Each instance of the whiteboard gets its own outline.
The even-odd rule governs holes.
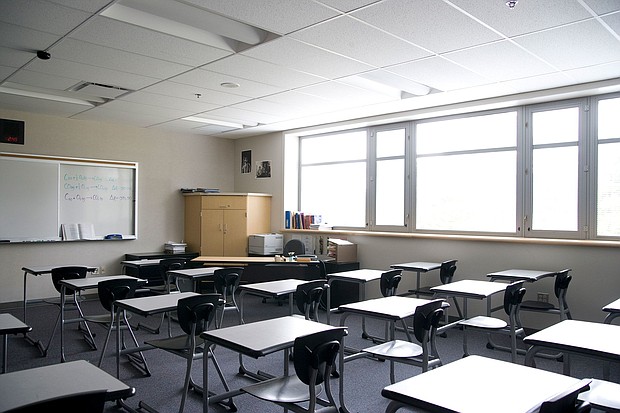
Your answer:
[[[89,223],[93,225],[97,239],[102,239],[109,234],[121,234],[124,238],[135,239],[137,235],[137,181],[138,165],[134,162],[109,161],[7,153],[0,153],[0,240],[14,242],[61,241],[61,224]]]

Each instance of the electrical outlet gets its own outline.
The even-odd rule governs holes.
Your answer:
[[[537,295],[537,301],[540,302],[548,303],[549,301],[549,295],[548,293],[538,292]]]
[[[98,275],[100,273],[100,269],[99,267],[95,267],[94,270],[93,272],[92,270],[92,274],[94,275]]]

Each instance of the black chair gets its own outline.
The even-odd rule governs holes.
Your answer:
[[[107,389],[100,389],[56,397],[51,399],[36,402],[8,410],[5,413],[36,413],[57,411],[66,412],[77,412],[100,413],[104,412],[105,403],[107,395]]]
[[[213,278],[213,284],[214,292],[220,294],[223,298],[224,304],[220,309],[220,315],[216,320],[217,327],[222,326],[225,312],[232,310],[237,312],[237,316],[240,317],[240,310],[236,301],[237,289],[240,283],[240,280],[244,270],[242,267],[225,267],[214,271]]]
[[[564,392],[547,401],[543,402],[538,413],[589,413],[591,410],[591,404],[586,401],[582,401],[578,399],[579,393],[587,391],[589,388],[589,384],[590,379],[583,379],[582,381],[568,389]]]
[[[301,240],[295,239],[290,239],[284,246],[283,251],[283,255],[285,256],[294,255],[301,255],[305,254],[305,246]]]
[[[222,372],[213,352],[204,347],[204,340],[199,337],[201,333],[208,330],[214,319],[218,308],[224,304],[221,294],[202,294],[185,298],[178,301],[177,308],[177,313],[179,324],[183,331],[182,335],[161,339],[149,340],[144,343],[186,359],[187,363],[182,397],[178,413],[183,413],[188,391],[191,387],[201,392],[201,387],[194,382],[191,375],[193,361],[206,357],[210,358],[219,374],[222,378]],[[138,407],[153,412],[157,411],[141,400]],[[227,391],[229,390],[228,386],[224,383]]]
[[[509,335],[511,339],[511,362],[516,363],[517,347],[517,336],[524,337],[524,330],[521,323],[519,315],[519,308],[526,291],[523,287],[523,281],[519,281],[507,285],[504,295],[503,308],[508,317],[509,321],[507,322],[502,319],[488,316],[477,316],[459,321],[458,324],[463,327],[463,347],[464,355],[468,356],[467,339],[467,331],[470,329],[484,330],[488,332],[495,332]]]
[[[327,293],[329,285],[326,279],[320,279],[311,281],[298,285],[294,294],[294,299],[297,307],[305,319],[320,322],[318,313],[323,295]]]
[[[103,314],[85,316],[86,321],[98,324],[107,329],[106,335],[98,364],[98,367],[101,367],[112,331],[116,331],[116,313],[113,305],[114,301],[133,297],[138,285],[138,280],[129,278],[120,278],[102,281],[98,283],[98,295],[100,303],[107,313]],[[126,313],[122,320],[119,320],[121,329],[129,332],[136,347],[139,347],[138,342],[132,329],[127,319],[131,318],[131,313]],[[140,351],[141,358],[140,362],[142,363],[147,374],[150,374],[144,358]],[[124,335],[121,336],[123,349],[126,349]]]
[[[260,399],[279,405],[285,409],[298,413],[311,413],[320,411],[322,413],[338,413],[338,406],[333,396],[330,384],[330,375],[347,329],[343,328],[335,328],[299,337],[295,340],[293,349],[295,374],[266,380],[241,388],[242,391]],[[319,398],[324,389],[327,398]]]
[[[81,320],[78,324],[78,328],[82,333],[85,340],[94,351],[97,347],[93,335],[86,321],[84,321],[84,314],[80,306],[81,296],[71,289],[65,289],[65,311],[77,311]],[[52,282],[54,287],[60,294],[62,287],[60,283],[63,280],[86,278],[88,268],[84,266],[63,266],[52,269],[51,274]],[[60,323],[61,317],[61,299],[59,298],[47,299],[43,301],[49,304],[52,304],[58,307],[58,315],[47,345],[42,353],[46,355]],[[84,326],[82,329],[82,323]]]
[[[413,319],[413,329],[414,335],[419,344],[410,341],[398,340],[391,337],[390,341],[385,342],[362,350],[359,354],[365,356],[370,355],[380,359],[384,359],[390,361],[390,382],[395,384],[395,378],[394,363],[397,362],[421,367],[423,372],[427,371],[431,368],[441,366],[442,363],[436,347],[435,337],[438,324],[444,313],[443,307],[444,299],[437,299],[416,307]],[[353,356],[353,359],[358,357]]]
[[[572,277],[569,273],[572,269],[565,269],[555,274],[554,289],[554,294],[558,301],[558,305],[556,307],[553,303],[528,300],[523,301],[521,305],[521,310],[552,314],[558,314],[561,321],[572,318],[566,298],[568,287],[571,281]]]
[[[448,284],[452,282],[457,268],[456,264],[459,260],[453,259],[441,262],[439,278],[442,285]],[[429,296],[433,296],[434,292],[430,288],[432,287],[422,287],[417,291],[419,295]],[[463,318],[463,315],[460,306],[456,297],[452,297],[453,302],[460,318]],[[448,314],[446,311],[446,318]]]

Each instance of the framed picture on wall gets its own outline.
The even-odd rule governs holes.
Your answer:
[[[270,178],[271,176],[271,161],[269,160],[266,160],[262,161],[257,161],[256,164],[256,178]]]
[[[245,150],[241,152],[241,173],[243,174],[247,174],[251,173],[252,167],[251,169],[252,161],[252,151],[250,150]]]

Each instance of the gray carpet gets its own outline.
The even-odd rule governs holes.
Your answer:
[[[178,412],[185,369],[185,361],[164,351],[152,350],[145,353],[152,375],[148,377],[144,376],[123,357],[121,363],[120,379],[136,388],[136,395],[126,401],[131,406],[137,409],[139,400],[143,400],[161,412]],[[382,388],[389,384],[389,364],[364,358],[348,362],[345,367],[345,401],[350,412],[383,412],[389,402],[380,395]],[[60,362],[60,338],[57,332],[47,356],[43,358],[38,350],[20,336],[9,336],[9,355],[8,370],[12,371]],[[34,328],[30,336],[47,344],[57,312],[56,307],[41,304],[29,305],[28,322]],[[91,351],[74,324],[66,327],[66,357],[68,361],[82,359],[97,364],[101,350]],[[288,305],[280,305],[273,301],[263,303],[261,299],[247,295],[245,299],[246,311],[246,322],[287,315]],[[248,378],[237,375],[239,365],[237,354],[223,348],[216,348],[216,355],[232,389],[250,382]],[[438,349],[444,364],[462,358],[462,331],[453,328],[444,338],[438,338]],[[602,378],[603,362],[596,360],[572,356],[572,376]],[[234,399],[239,412],[248,413],[261,413],[282,412],[281,408],[246,395],[240,395]],[[486,348],[487,335],[471,333],[469,337],[470,353],[509,361],[510,353]],[[244,358],[246,366],[253,370],[260,369],[278,375],[282,370],[282,354],[276,354],[259,360]],[[369,341],[361,338],[361,323],[358,317],[351,316],[346,345],[359,348],[369,346]],[[421,373],[419,367],[397,364],[396,371],[398,381]],[[201,396],[191,391],[184,412],[202,412]],[[115,376],[114,341],[109,346],[102,368]],[[537,368],[562,373],[562,363],[547,359],[537,359]],[[104,312],[97,300],[89,300],[82,305],[86,313],[93,314]],[[367,332],[381,336],[384,326],[382,322],[367,320]],[[96,325],[92,325],[96,342],[101,346],[105,337],[105,330]],[[193,367],[193,376],[198,383],[202,382],[202,361],[196,361]],[[132,321],[134,325],[139,321],[155,327],[159,322],[159,317],[150,318],[134,317]],[[136,333],[140,343],[158,336],[139,328]],[[620,382],[620,364],[611,364],[611,381]],[[236,314],[230,312],[225,315],[225,325],[237,324]],[[460,385],[456,382],[445,383],[445,396],[450,398],[450,388]],[[2,310],[13,314],[22,319],[22,308]],[[105,412],[119,412],[118,406],[109,402]],[[496,377],[489,380],[504,380],[510,387],[510,377]],[[338,391],[338,379],[333,379],[332,387],[336,395]],[[214,412],[228,411],[221,406],[211,406]],[[221,385],[214,373],[210,382],[214,385]],[[332,318],[332,324],[339,324],[339,317],[336,313]],[[173,321],[173,332],[180,333],[178,325]],[[498,336],[497,343],[506,343],[503,337]],[[524,356],[518,356],[518,362],[523,364]],[[216,392],[222,388],[215,387]]]

